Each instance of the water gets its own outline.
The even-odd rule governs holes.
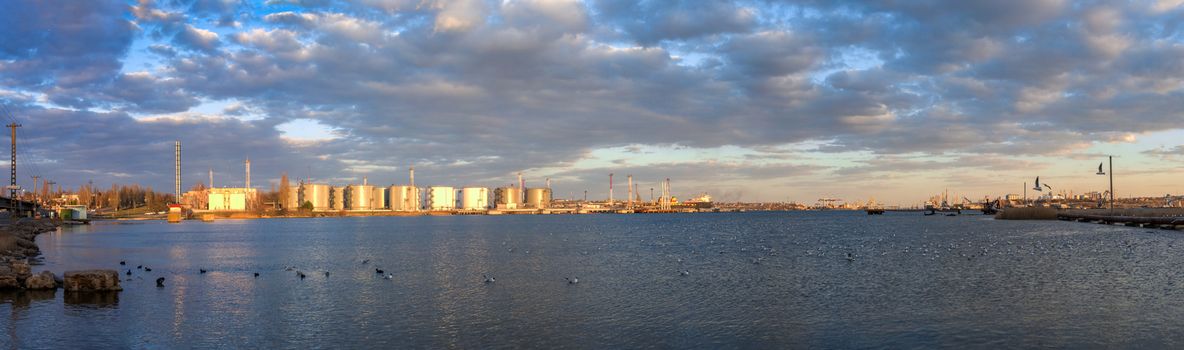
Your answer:
[[[856,212],[735,213],[731,214],[397,217],[220,221],[212,223],[102,223],[86,227],[71,227],[39,236],[45,264],[34,269],[56,271],[99,267],[134,271],[121,293],[78,298],[64,293],[0,295],[4,348],[623,348],[762,348],[1135,347],[1180,348],[1184,335],[1175,331],[1183,325],[1184,237],[1178,232],[1064,222],[997,221],[982,216],[926,217],[914,212],[872,216]],[[376,267],[394,275],[389,281],[373,271]],[[165,288],[156,288],[155,277],[166,277]],[[483,284],[483,273],[496,278],[496,283]],[[290,265],[309,275],[301,281]],[[579,277],[579,284],[567,284],[565,277]]]

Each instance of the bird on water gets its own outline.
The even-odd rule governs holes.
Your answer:
[[[157,287],[164,287],[164,283],[165,279],[164,277],[161,277],[156,279],[156,283]]]
[[[380,269],[375,268],[377,269],[375,269],[377,275],[378,274],[383,274],[385,273],[384,270]]]
[[[394,278],[393,274],[389,274],[385,275],[384,279],[390,280]]]
[[[122,267],[122,265],[126,265],[126,261],[121,260],[119,263]]]
[[[254,278],[255,276],[256,278],[260,276],[261,275],[257,272],[255,272],[254,274]]]
[[[207,272],[207,270],[203,269],[199,269],[199,273],[202,274],[208,273]]]
[[[568,278],[565,277],[565,280],[567,280],[568,284],[578,284],[579,282],[579,281],[578,277]]]
[[[132,274],[131,270],[129,270],[131,269],[127,270],[126,275],[131,276]]]
[[[152,271],[152,269],[147,267],[146,268],[145,266],[144,271],[148,272]]]
[[[484,279],[484,283],[486,283],[487,284],[496,282],[496,279],[488,276],[485,274],[483,274]]]

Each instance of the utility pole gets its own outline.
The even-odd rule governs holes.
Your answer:
[[[39,202],[40,197],[37,191],[37,184],[39,180],[40,176],[31,176],[34,180],[33,184],[34,186],[33,192],[34,202],[35,204]]]
[[[19,214],[20,208],[20,201],[16,199],[17,188],[17,155],[16,132],[16,128],[21,127],[21,125],[14,122],[7,125],[7,127],[11,129],[11,172],[9,192],[10,196],[9,197],[10,200],[16,201]]]

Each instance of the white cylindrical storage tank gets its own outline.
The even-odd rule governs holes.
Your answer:
[[[373,209],[388,209],[387,198],[387,188],[381,187],[374,187],[372,190],[373,194],[371,197],[372,204],[371,207]]]
[[[521,200],[522,196],[522,193],[520,189],[516,187],[503,187],[495,189],[495,199],[494,203],[498,209],[516,209],[522,206]]]
[[[335,210],[345,210],[345,187],[330,187],[330,209]]]
[[[450,210],[454,209],[456,205],[455,190],[453,187],[436,186],[434,187],[429,187],[427,195],[428,204],[428,208],[432,210]]]
[[[373,186],[365,185],[349,185],[345,198],[346,200],[345,206],[350,210],[370,210],[372,207]]]
[[[460,208],[464,210],[483,210],[488,208],[489,204],[489,192],[488,188],[480,187],[466,187],[461,190],[460,199]]]
[[[398,185],[400,186],[393,186],[389,188],[389,209],[397,211],[415,211],[420,209],[420,198],[419,189],[411,186]]]
[[[550,207],[551,197],[551,189],[545,188],[531,188],[526,191],[526,207],[531,208],[542,209]]]
[[[313,210],[321,211],[330,209],[331,198],[330,197],[331,188],[329,185],[319,184],[303,184],[300,189],[300,198],[299,205],[303,205],[305,203],[311,203],[313,207]]]

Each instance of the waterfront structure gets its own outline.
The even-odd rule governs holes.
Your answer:
[[[365,185],[352,185],[347,187],[346,188],[344,198],[345,203],[343,207],[349,210],[371,210],[373,207],[372,197],[374,193],[374,189],[373,186]]]
[[[460,209],[465,210],[481,210],[488,209],[489,205],[488,199],[489,197],[489,189],[482,187],[465,187],[460,192]]]
[[[244,211],[248,209],[248,203],[255,198],[256,192],[254,189],[246,188],[213,188],[208,190],[208,210],[213,211]]]
[[[389,209],[396,211],[418,211],[420,207],[420,193],[419,189],[413,186],[399,185],[389,187]]]
[[[514,187],[502,187],[495,189],[494,195],[495,199],[494,204],[497,209],[517,209],[523,206],[522,201],[523,194],[520,188]]]
[[[429,187],[427,192],[428,208],[431,210],[451,210],[455,208],[456,204],[456,193],[454,187],[438,186]]]
[[[526,208],[542,209],[549,208],[552,198],[552,193],[550,188],[532,188],[526,191]]]
[[[375,186],[371,186],[373,187],[372,191],[373,193],[371,197],[371,208],[375,210],[379,210],[388,209],[389,207],[387,203],[387,188]]]
[[[299,196],[297,207],[306,203],[311,203],[314,211],[323,211],[331,209],[331,186],[324,184],[302,184],[298,190]]]
[[[330,209],[335,210],[345,210],[345,196],[346,188],[344,187],[335,186],[330,188]]]

